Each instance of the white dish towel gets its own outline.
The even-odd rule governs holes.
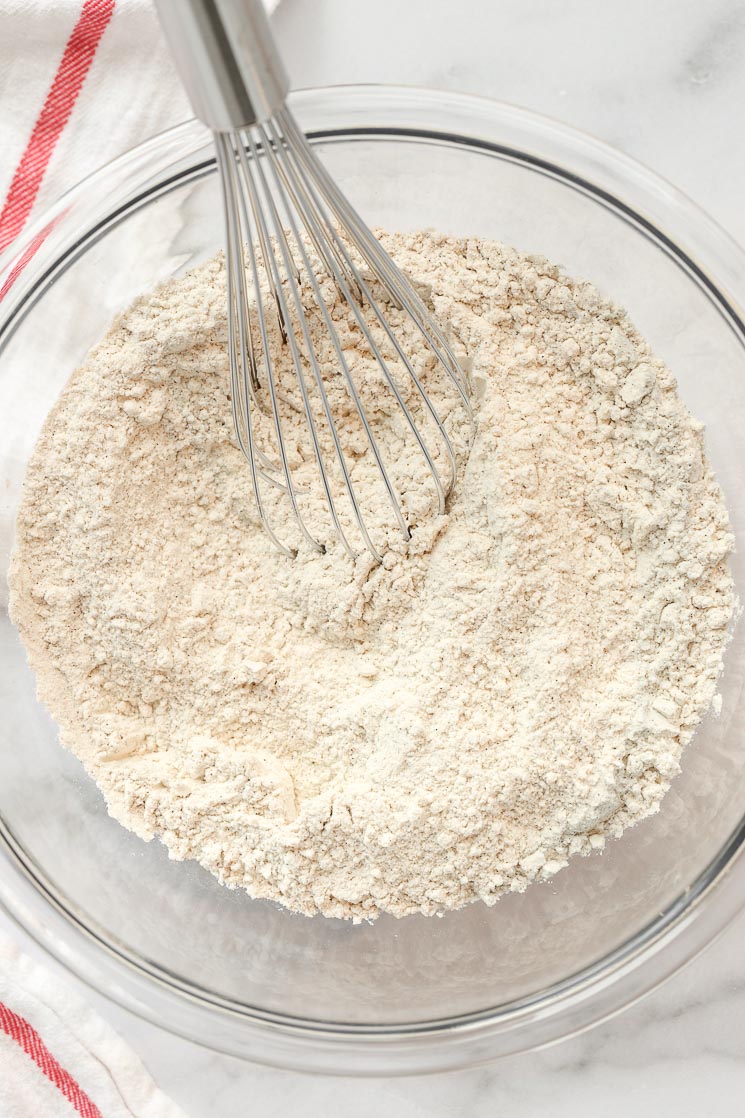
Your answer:
[[[183,1111],[158,1090],[142,1064],[121,1038],[80,998],[54,975],[21,953],[14,944],[0,936],[0,1117],[5,1118],[185,1118]]]
[[[37,213],[88,173],[152,135],[192,116],[160,33],[151,0],[0,0],[0,252],[9,247]],[[12,943],[0,937],[0,1118],[183,1118],[183,1112],[158,1091],[139,1059],[100,1017],[55,976],[20,953]]]
[[[192,116],[158,27],[152,0],[2,0],[0,7],[0,175],[0,252],[23,230],[28,219],[90,172],[148,137]]]
[[[156,18],[153,0],[0,0],[0,253],[8,246],[33,216],[92,171],[156,133],[192,117]],[[275,9],[279,0],[264,0],[269,12]]]

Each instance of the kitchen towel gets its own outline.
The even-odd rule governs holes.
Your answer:
[[[9,246],[30,220],[54,199],[97,168],[156,133],[190,118],[193,114],[181,86],[156,17],[153,0],[0,0],[0,254]],[[271,13],[279,0],[264,0]]]
[[[158,1090],[140,1061],[119,1036],[57,976],[21,953],[10,940],[0,935],[0,1118],[185,1118],[184,1113]]]
[[[148,137],[192,115],[161,34],[151,0],[0,0],[0,199],[0,251],[7,247],[34,215],[87,174]]]

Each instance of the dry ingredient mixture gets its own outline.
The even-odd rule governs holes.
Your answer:
[[[732,544],[723,498],[702,453],[702,427],[686,413],[671,375],[621,312],[588,283],[567,278],[555,265],[496,244],[419,233],[381,235],[384,246],[417,282],[470,367],[479,404],[477,438],[448,516],[416,518],[422,475],[406,451],[395,412],[383,416],[414,514],[409,546],[392,534],[382,568],[331,545],[324,556],[304,547],[293,562],[273,550],[256,520],[245,464],[234,442],[227,392],[223,263],[219,257],[143,298],[121,317],[73,377],[45,425],[26,478],[11,574],[12,612],[38,676],[39,695],[59,723],[63,743],[78,755],[103,791],[113,816],[145,839],[160,836],[175,859],[195,858],[224,882],[304,913],[357,918],[434,912],[524,889],[657,809],[692,733],[714,697],[733,599],[726,558]],[[375,374],[351,326],[344,347],[359,377]],[[359,481],[373,468],[361,439],[353,463]]]

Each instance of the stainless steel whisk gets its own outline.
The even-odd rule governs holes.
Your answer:
[[[259,519],[277,548],[292,557],[296,550],[278,538],[269,520],[261,482],[284,489],[304,538],[317,550],[325,550],[302,515],[283,430],[282,402],[270,340],[269,317],[276,314],[283,344],[289,347],[323,494],[336,533],[351,556],[356,554],[339,516],[339,492],[345,493],[365,547],[378,562],[383,557],[369,530],[361,497],[353,481],[328,391],[330,376],[340,376],[359,416],[397,525],[405,537],[411,535],[406,514],[371,424],[308,253],[310,244],[349,310],[427,465],[440,513],[455,482],[457,463],[452,441],[405,348],[387,318],[382,304],[388,303],[409,316],[472,422],[467,380],[450,347],[420,297],[335,184],[286,106],[289,83],[276,49],[261,0],[156,0],[159,16],[196,115],[213,130],[225,210],[231,398],[236,439],[248,462]],[[330,339],[338,367],[323,369],[314,345],[302,295],[310,293]],[[410,406],[374,334],[383,337],[412,382],[417,408]],[[256,424],[260,412],[270,415],[276,461],[257,443]],[[440,441],[443,477],[416,411]],[[319,435],[319,422],[325,422],[328,435],[326,456]],[[362,308],[364,304],[381,329],[372,330]],[[374,298],[371,276],[384,297]],[[327,457],[332,447],[333,470]]]

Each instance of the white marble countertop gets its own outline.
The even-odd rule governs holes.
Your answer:
[[[368,81],[421,84],[491,96],[543,112],[591,132],[651,166],[692,196],[737,238],[745,243],[745,146],[742,142],[742,107],[745,103],[745,2],[737,0],[525,0],[521,3],[492,0],[378,0],[372,5],[349,0],[284,0],[275,18],[286,61],[296,85]],[[682,1118],[729,1118],[744,1113],[745,1079],[745,954],[738,950],[745,928],[742,917],[700,958],[656,992],[609,1023],[541,1052],[508,1058],[483,1069],[427,1078],[338,1081],[260,1068],[193,1046],[137,1019],[100,998],[86,994],[140,1054],[161,1087],[179,1102],[191,1118],[236,1118],[245,1114],[313,1118],[331,1113],[367,1117],[519,1115],[524,1118],[602,1113],[608,1118],[675,1116]]]

